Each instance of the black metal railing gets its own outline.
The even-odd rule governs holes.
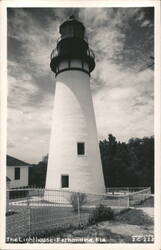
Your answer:
[[[50,60],[51,60],[55,57],[59,56],[59,53],[57,49],[53,49],[50,56]],[[88,48],[87,51],[87,56],[93,58],[91,59],[95,59],[95,55],[93,51],[91,50],[93,49]]]

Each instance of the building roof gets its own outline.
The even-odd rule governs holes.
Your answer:
[[[7,166],[30,166],[31,164],[25,162],[11,156],[7,155]]]

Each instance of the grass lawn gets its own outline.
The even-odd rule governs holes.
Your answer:
[[[78,226],[79,222],[80,217],[79,217],[77,212],[74,212],[72,207],[54,206],[33,206],[29,209],[25,206],[19,206],[15,205],[17,206],[10,206],[10,209],[15,213],[11,215],[6,217],[6,235],[9,237],[25,237],[29,235],[29,231],[30,231],[30,235],[34,235],[35,233],[40,234],[38,233],[44,234],[45,232],[49,233],[52,230],[58,230],[59,228],[63,228],[63,229],[68,227],[72,224],[74,226]],[[86,209],[82,210],[81,215],[83,218],[87,218],[89,215],[89,210]]]

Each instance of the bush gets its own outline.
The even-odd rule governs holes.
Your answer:
[[[82,205],[83,205],[87,202],[87,198],[85,193],[72,193],[72,195],[70,197],[70,202],[72,206],[74,211],[77,212],[78,212],[78,209],[81,209]],[[78,206],[79,204],[79,208]]]
[[[107,220],[113,220],[114,218],[114,213],[112,209],[110,208],[112,207],[105,207],[105,206],[101,204],[94,209],[89,217],[88,223],[91,224],[95,224],[95,223]]]
[[[13,190],[10,190],[9,193],[9,199],[14,199],[27,197],[29,192],[28,190],[22,190],[24,189],[20,190],[15,190],[17,189]]]

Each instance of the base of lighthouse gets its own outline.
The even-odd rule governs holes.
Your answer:
[[[59,190],[100,194],[105,192],[104,180],[100,156],[94,112],[90,86],[89,76],[87,73],[77,70],[68,70],[59,74],[56,78],[56,84],[53,119],[48,162],[46,184],[46,189],[51,190]]]

